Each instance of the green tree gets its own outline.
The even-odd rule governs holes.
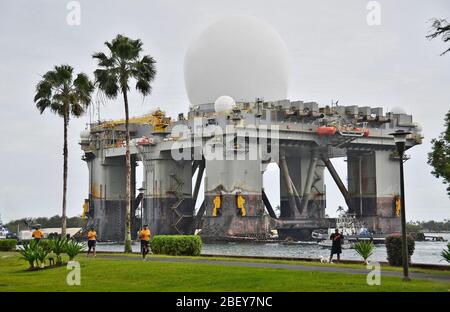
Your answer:
[[[409,221],[406,225],[407,233],[411,234],[414,233],[419,233],[423,231],[421,226],[417,224],[414,224],[410,222]]]
[[[153,80],[156,74],[155,61],[150,55],[141,56],[143,42],[140,39],[134,40],[119,34],[110,42],[104,42],[108,49],[108,55],[102,52],[94,53],[93,58],[98,60],[98,69],[95,70],[96,83],[101,91],[110,99],[116,99],[119,93],[123,95],[125,114],[126,138],[126,170],[127,174],[126,181],[126,208],[125,241],[125,252],[131,252],[131,170],[130,149],[129,144],[130,140],[129,127],[129,105],[128,100],[129,82],[132,78],[136,80],[135,89],[144,96],[150,95],[152,89],[150,84]]]
[[[442,36],[442,41],[446,42],[450,41],[450,23],[445,19],[433,19],[432,21],[432,25],[430,30],[430,34],[426,36],[429,40],[436,38],[440,36]],[[440,54],[443,55],[450,51],[450,48],[449,48]]]
[[[89,79],[87,75],[83,73],[79,73],[74,80],[73,68],[68,65],[59,65],[42,76],[36,87],[36,93],[34,99],[37,108],[41,114],[48,109],[63,118],[64,122],[64,138],[63,155],[64,159],[63,172],[63,189],[62,212],[62,226],[61,231],[64,236],[66,232],[66,204],[68,164],[68,145],[67,136],[70,117],[78,117],[82,115],[91,101],[91,95],[94,89],[93,83]]]
[[[432,145],[432,151],[428,155],[428,162],[434,169],[432,172],[433,175],[438,178],[443,178],[443,184],[450,184],[450,111],[448,111],[445,118],[445,130],[438,138],[431,141]],[[447,188],[448,195],[450,196],[450,185]]]

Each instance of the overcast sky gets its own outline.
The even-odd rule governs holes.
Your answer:
[[[18,218],[56,215],[61,212],[63,123],[61,119],[50,113],[39,114],[33,102],[34,89],[42,74],[57,64],[67,63],[93,77],[95,62],[91,59],[92,52],[104,50],[104,43],[119,33],[143,40],[145,54],[151,54],[157,61],[158,74],[153,85],[153,95],[144,99],[133,91],[131,95],[131,115],[139,115],[159,107],[174,117],[180,112],[186,112],[189,104],[184,85],[183,62],[188,45],[208,26],[221,18],[236,15],[251,15],[271,25],[281,36],[289,50],[292,74],[289,96],[291,100],[316,101],[323,105],[330,104],[332,98],[343,105],[382,106],[386,110],[398,107],[413,115],[414,120],[423,127],[424,143],[407,152],[412,157],[405,165],[407,218],[415,220],[441,220],[450,217],[450,200],[446,194],[444,185],[430,174],[431,168],[425,163],[431,140],[443,130],[443,118],[450,105],[450,55],[439,56],[447,47],[440,40],[428,41],[425,37],[430,25],[429,18],[450,18],[450,4],[449,0],[419,1],[381,1],[381,26],[369,26],[366,20],[368,12],[366,6],[369,1],[357,0],[338,1],[260,0],[220,1],[156,0],[138,1],[81,1],[81,25],[71,27],[67,22],[67,0],[35,1],[5,0],[0,3],[0,129],[3,136],[0,153],[0,213],[4,222]],[[80,214],[83,200],[88,194],[88,171],[78,144],[79,134],[90,118],[86,117],[71,121],[69,135],[69,167],[68,216]],[[327,213],[334,216],[336,208],[344,202],[329,176],[327,176]],[[123,101],[111,101],[101,108],[101,118],[117,118],[123,115]],[[345,177],[345,162],[335,160],[338,171]]]

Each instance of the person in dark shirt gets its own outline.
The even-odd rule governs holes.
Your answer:
[[[343,235],[339,233],[339,229],[336,228],[334,233],[330,236],[330,238],[332,241],[332,245],[330,257],[329,263],[330,262],[331,264],[334,253],[335,254],[337,254],[337,262],[341,261],[340,260],[340,255],[342,252],[342,248],[341,248],[344,237]]]

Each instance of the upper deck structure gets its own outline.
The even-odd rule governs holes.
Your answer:
[[[313,229],[332,226],[333,220],[325,217],[326,193],[324,182],[324,170],[328,170],[344,197],[349,211],[374,232],[381,235],[399,231],[400,227],[398,200],[400,189],[398,157],[391,133],[400,129],[410,131],[406,145],[407,149],[421,143],[421,134],[411,115],[390,112],[384,113],[383,109],[364,106],[321,106],[314,102],[292,101],[287,100],[267,102],[259,98],[252,102],[236,102],[230,99],[220,102],[191,106],[187,115],[180,114],[176,120],[168,117],[160,110],[148,115],[130,119],[132,166],[132,190],[142,187],[140,193],[134,191],[132,209],[134,234],[142,223],[147,223],[154,234],[186,234],[202,228],[202,236],[212,239],[226,239],[232,237],[266,238],[270,229],[277,228],[281,238],[308,239]],[[125,126],[123,120],[96,122],[81,134],[80,142],[89,171],[89,219],[98,227],[99,240],[119,240],[123,238],[125,211]],[[263,173],[272,161],[280,167],[280,188],[280,215],[276,214],[263,189]],[[348,181],[342,181],[334,168],[331,159],[346,156]],[[204,200],[197,212],[195,208],[203,176],[204,180]],[[135,170],[143,170],[143,185],[135,186]]]

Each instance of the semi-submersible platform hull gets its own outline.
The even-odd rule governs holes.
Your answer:
[[[148,224],[153,234],[189,234],[200,228],[202,237],[209,239],[225,239],[238,237],[266,239],[272,229],[277,229],[280,238],[309,239],[313,229],[333,227],[333,220],[325,216],[326,194],[323,171],[328,170],[342,194],[350,212],[371,231],[381,235],[400,231],[400,220],[398,202],[400,183],[398,158],[391,132],[401,129],[412,132],[407,138],[406,149],[420,143],[421,136],[410,115],[384,112],[382,108],[347,106],[319,107],[318,103],[286,100],[271,102],[256,101],[252,103],[237,103],[228,110],[216,112],[212,103],[191,107],[187,116],[180,114],[176,120],[167,117],[159,110],[151,114],[130,119],[132,172],[131,217],[134,236],[141,224]],[[125,125],[123,120],[92,123],[81,135],[80,142],[89,171],[89,193],[86,206],[89,223],[97,228],[99,241],[123,240],[126,205]],[[276,163],[280,169],[280,180],[272,182],[280,185],[280,204],[279,211],[272,206],[263,189],[263,175],[269,163]],[[331,159],[347,157],[347,184],[342,181],[334,168]],[[143,170],[143,185],[136,185],[136,170]],[[201,181],[204,182],[204,202],[198,202]]]

